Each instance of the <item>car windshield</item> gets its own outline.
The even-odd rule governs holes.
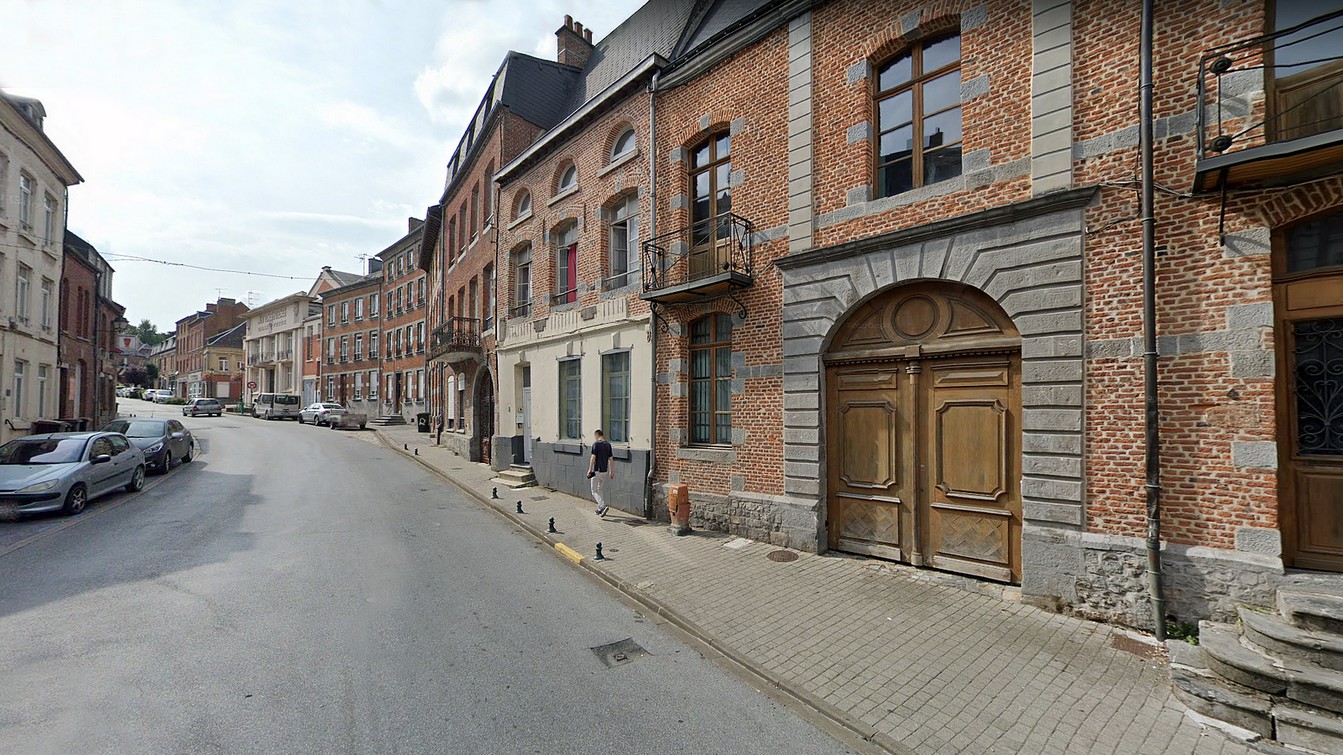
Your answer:
[[[85,446],[85,438],[57,438],[53,439],[20,439],[12,441],[0,447],[0,465],[36,465],[73,463],[79,461]]]
[[[164,421],[146,420],[117,420],[105,426],[102,431],[120,433],[133,438],[151,438],[166,435],[166,430]]]
[[[276,395],[274,399],[274,404],[285,405],[297,405],[299,402],[299,397],[292,395]]]

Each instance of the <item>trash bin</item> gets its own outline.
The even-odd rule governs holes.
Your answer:
[[[31,423],[31,433],[35,435],[42,434],[64,432],[67,430],[66,423],[58,420],[36,420]]]
[[[418,432],[423,433],[430,433],[430,414],[426,412],[416,413],[416,423]]]

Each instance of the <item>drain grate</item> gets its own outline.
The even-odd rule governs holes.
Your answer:
[[[798,560],[798,555],[790,550],[774,550],[767,554],[767,558],[772,561],[779,562],[790,562]]]
[[[650,654],[631,638],[616,642],[591,648],[599,660],[608,668],[625,665]]]

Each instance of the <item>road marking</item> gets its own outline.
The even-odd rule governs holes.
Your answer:
[[[584,557],[575,550],[561,542],[556,542],[554,547],[559,553],[576,564],[581,564]]]

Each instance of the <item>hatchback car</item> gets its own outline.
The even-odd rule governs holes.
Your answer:
[[[109,423],[101,429],[105,432],[123,433],[144,454],[144,463],[162,473],[166,473],[175,459],[189,464],[194,458],[195,452],[194,436],[179,421],[171,419],[121,419]]]
[[[223,408],[218,399],[212,398],[198,398],[183,406],[182,412],[184,416],[222,416]]]
[[[22,514],[61,511],[71,516],[82,512],[90,501],[121,488],[131,493],[143,488],[145,477],[144,455],[122,434],[101,432],[40,434],[14,439],[0,447],[0,505]]]
[[[298,420],[300,424],[311,422],[315,425],[320,426],[326,424],[327,416],[331,411],[339,411],[343,409],[342,404],[331,402],[318,402],[309,405],[302,410],[299,414]]]

